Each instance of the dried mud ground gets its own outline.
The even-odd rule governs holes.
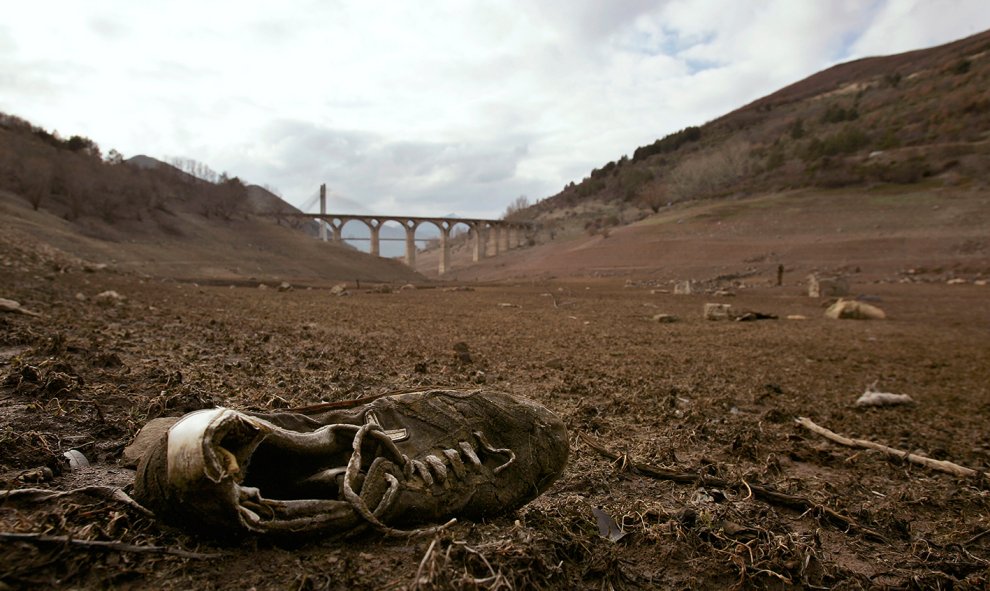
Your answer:
[[[837,432],[983,470],[990,469],[990,286],[878,283],[853,286],[887,311],[887,321],[836,321],[823,318],[821,302],[802,296],[798,286],[747,288],[733,298],[653,293],[650,286],[613,283],[519,284],[451,291],[440,288],[333,296],[327,289],[278,290],[168,282],[128,275],[27,262],[0,269],[1,294],[42,315],[0,314],[0,476],[3,488],[69,490],[92,484],[130,487],[134,472],[120,466],[121,450],[146,420],[219,404],[244,409],[282,408],[428,386],[496,388],[536,399],[565,417],[572,437],[571,459],[564,475],[545,495],[513,514],[483,522],[462,521],[435,537],[397,539],[365,534],[343,541],[277,545],[261,540],[221,546],[158,523],[122,501],[83,491],[56,498],[14,496],[0,502],[0,588],[348,589],[355,588],[609,589],[630,588],[985,588],[990,582],[990,490],[985,479],[956,477],[871,451],[841,447],[794,424],[801,415]],[[707,300],[777,314],[782,319],[742,323],[703,321],[700,310]],[[856,409],[854,399],[875,381],[880,390],[911,395],[916,404],[879,409]],[[93,465],[72,471],[61,454],[80,450]],[[125,300],[100,305],[94,295],[114,289]],[[660,312],[678,315],[681,322],[664,325],[650,320]],[[472,360],[464,362],[452,348],[465,342]],[[758,493],[761,486],[792,496],[773,499]],[[620,455],[614,461],[587,442]],[[14,533],[49,535],[16,541]],[[615,536],[600,533],[611,517]]]

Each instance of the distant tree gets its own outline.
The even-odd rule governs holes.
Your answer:
[[[53,172],[51,162],[41,157],[33,157],[26,160],[23,166],[20,181],[22,193],[36,212],[39,208],[42,202],[50,196],[51,192]]]
[[[112,165],[117,165],[122,163],[124,159],[121,153],[115,149],[111,149],[108,153],[105,159],[105,163]]]
[[[524,195],[521,195],[508,205],[501,219],[509,219],[512,217],[518,217],[518,214],[529,207],[530,207],[530,203],[528,197]]]

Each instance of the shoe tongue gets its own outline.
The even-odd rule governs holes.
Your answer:
[[[401,472],[393,462],[380,456],[374,460],[367,472],[359,495],[371,512],[377,516],[388,508],[379,506],[385,498],[390,486],[385,474],[389,474],[401,480]]]

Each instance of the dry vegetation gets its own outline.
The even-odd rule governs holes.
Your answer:
[[[864,59],[824,71],[704,125],[675,132],[595,170],[579,183],[571,183],[558,194],[542,201],[526,212],[531,219],[545,220],[556,226],[558,233],[571,234],[569,227],[585,227],[592,232],[649,215],[679,201],[718,198],[808,187],[829,188],[883,184],[911,185],[934,178],[948,186],[987,186],[990,157],[990,34],[985,33],[941,47],[888,57]],[[562,221],[560,211],[571,212]]]

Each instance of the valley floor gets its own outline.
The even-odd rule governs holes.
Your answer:
[[[571,459],[564,475],[546,494],[514,514],[484,522],[462,521],[433,538],[393,539],[367,534],[341,542],[312,542],[285,547],[258,540],[220,546],[161,524],[114,500],[82,494],[53,501],[0,501],[0,532],[54,535],[54,540],[0,541],[0,589],[32,587],[209,589],[482,588],[523,589],[682,588],[985,588],[990,582],[990,493],[985,479],[963,479],[869,451],[840,447],[795,424],[803,416],[837,432],[986,471],[990,468],[990,286],[855,282],[851,289],[887,311],[888,321],[831,321],[797,283],[739,290],[734,298],[662,293],[653,284],[603,280],[476,287],[471,290],[419,289],[377,293],[364,289],[340,298],[323,289],[286,291],[179,283],[102,270],[86,273],[18,262],[0,267],[0,294],[41,315],[0,314],[0,474],[4,488],[72,489],[88,484],[132,485],[133,473],[118,464],[122,449],[146,420],[216,405],[245,409],[283,408],[429,386],[499,389],[536,399],[564,416],[571,434]],[[713,301],[778,315],[780,320],[713,322],[701,318],[702,304]],[[881,391],[910,394],[915,404],[862,410],[852,403],[874,382]],[[72,448],[81,451],[93,465],[71,472],[61,455]],[[598,532],[610,516],[626,535],[614,542]],[[761,485],[804,500],[796,504],[759,494]],[[682,475],[673,480],[650,476],[646,464]],[[93,297],[108,289],[126,298],[101,304]],[[659,312],[677,315],[681,321],[664,325],[650,319]],[[56,537],[109,542],[109,547],[88,547]],[[213,558],[157,553],[163,549],[220,555]],[[465,363],[452,348],[464,342],[472,360]],[[140,553],[117,543],[161,549]]]

